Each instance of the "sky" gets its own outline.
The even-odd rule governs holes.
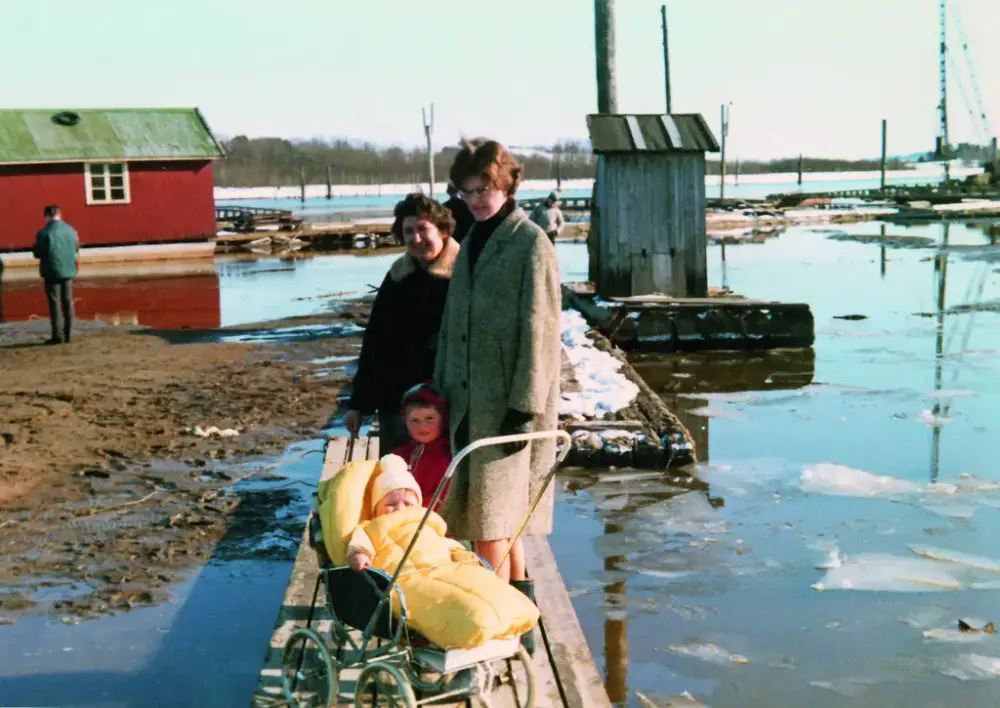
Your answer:
[[[425,144],[421,110],[434,102],[434,145],[455,144],[461,136],[487,135],[515,147],[587,139],[586,114],[596,112],[593,0],[352,0],[0,0],[0,107],[199,106],[217,136],[340,137],[411,148]],[[702,113],[718,137],[720,105],[731,102],[728,158],[762,159],[788,156],[871,157],[879,155],[881,120],[887,118],[890,155],[931,150],[938,130],[938,0],[667,0],[674,113]],[[659,0],[615,0],[617,111],[624,113],[661,113],[665,103]],[[960,16],[993,133],[1000,127],[1000,44],[990,37],[1000,23],[1000,0],[950,0],[950,19]],[[950,21],[949,113],[951,142],[976,140],[982,131],[971,119],[960,86],[976,106],[956,24]]]

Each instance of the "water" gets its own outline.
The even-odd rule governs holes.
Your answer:
[[[373,194],[335,196],[329,200],[324,196],[309,197],[303,202],[298,195],[277,198],[217,199],[218,206],[233,205],[290,210],[305,218],[341,212],[378,213],[390,212],[403,194],[379,194],[373,186]],[[727,179],[726,196],[730,198],[762,198],[772,194],[798,192],[823,192],[874,189],[880,187],[880,179],[876,173],[865,173],[876,175],[846,179],[812,179],[806,174],[803,185],[799,185],[793,175],[753,175],[738,181],[732,176]],[[887,184],[895,186],[937,184],[943,178],[939,168],[930,166],[911,173],[894,172],[887,175]],[[591,198],[591,188],[567,188],[562,189],[563,198]],[[545,198],[551,189],[520,189],[517,196],[522,199]],[[706,179],[706,195],[711,198],[719,196],[718,177]],[[784,178],[783,181],[756,181],[761,178]]]
[[[806,229],[793,229],[767,244],[728,248],[724,270],[718,247],[710,248],[710,281],[752,296],[810,302],[817,323],[814,356],[790,353],[778,355],[644,358],[636,366],[693,429],[705,462],[698,474],[710,488],[666,499],[622,485],[574,483],[560,494],[552,544],[592,648],[615,702],[639,707],[688,690],[712,708],[760,705],[986,705],[994,702],[1000,636],[956,631],[959,617],[981,625],[996,618],[996,535],[1000,529],[997,460],[1000,444],[993,421],[1000,399],[1000,318],[994,311],[925,317],[938,309],[939,275],[934,257],[945,227],[937,224],[910,229],[888,225],[887,234],[912,233],[932,238],[930,247],[887,249],[883,271],[880,245],[832,239]],[[1000,297],[998,277],[979,246],[989,242],[983,232],[952,224],[944,294],[945,307]],[[879,236],[879,224],[865,223],[837,228],[856,236]],[[862,471],[895,478],[883,494]],[[949,405],[946,424],[927,426],[945,413],[936,403]],[[937,562],[916,554],[929,553],[963,562]],[[863,321],[834,319],[847,313],[868,315]],[[844,582],[858,589],[833,589]]]
[[[728,246],[724,265],[718,246],[709,247],[710,282],[752,296],[811,303],[818,337],[813,352],[645,358],[636,365],[691,427],[705,462],[700,472],[709,490],[677,496],[638,482],[575,480],[559,493],[552,544],[589,642],[616,702],[637,706],[688,690],[710,706],[788,705],[990,705],[994,691],[991,661],[1000,655],[998,635],[956,633],[958,617],[981,623],[996,619],[993,539],[1000,528],[1000,496],[987,485],[1000,482],[993,464],[1000,450],[992,421],[1000,398],[1000,318],[993,312],[938,315],[938,249],[944,235],[941,223],[910,228],[886,225],[886,235],[924,236],[901,249],[879,247],[880,223],[863,223],[830,228],[855,240],[797,227],[764,244]],[[258,665],[289,566],[230,558],[177,589],[173,604],[75,626],[47,625],[44,619],[2,628],[4,638],[18,636],[0,691],[1,701],[71,703],[73,688],[120,706],[165,665],[189,695],[242,695]],[[371,256],[317,255],[301,258],[219,259],[213,271],[217,297],[193,297],[178,317],[197,324],[207,311],[224,326],[329,310],[336,298],[361,295],[380,281],[395,253]],[[944,307],[1000,299],[985,233],[952,224],[948,236]],[[585,245],[558,244],[563,280],[586,276]],[[148,277],[105,282],[126,291],[141,323]],[[873,489],[864,471],[894,478],[890,493],[859,497]],[[912,548],[965,562],[946,563],[918,556]],[[834,589],[846,579],[857,587],[887,587],[891,590]],[[12,290],[38,285],[9,283],[1,291],[7,304]],[[214,672],[227,677],[218,690],[207,687]],[[306,457],[301,469],[314,476],[316,467]],[[867,315],[867,320],[836,320],[841,315]],[[813,470],[803,489],[802,468]]]

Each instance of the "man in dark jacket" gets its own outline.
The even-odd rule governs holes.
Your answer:
[[[62,220],[61,208],[57,205],[51,204],[44,207],[43,214],[47,221],[44,227],[37,232],[33,252],[34,257],[40,261],[39,271],[44,282],[51,323],[51,338],[45,343],[52,345],[70,341],[73,317],[72,292],[72,280],[78,274],[79,258],[79,242],[77,232]]]
[[[451,211],[455,224],[453,237],[457,243],[461,243],[475,222],[467,203],[459,197],[457,188],[450,182],[447,186],[447,191],[449,198],[443,205]]]

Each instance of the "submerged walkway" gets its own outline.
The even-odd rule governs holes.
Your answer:
[[[610,708],[610,703],[546,537],[524,537],[529,573],[535,581],[536,600],[543,616],[535,630],[536,648],[533,665],[536,676],[536,707],[541,708]],[[252,702],[253,707],[286,705],[281,688],[281,661],[285,642],[293,628],[306,626],[318,574],[317,558],[304,533],[260,673],[258,687]],[[379,442],[377,437],[358,438],[351,442],[344,436],[328,437],[321,479],[329,477],[350,460],[379,459]],[[340,674],[340,694],[336,705],[351,705],[357,670]],[[332,623],[321,599],[312,616],[312,627],[327,633]]]

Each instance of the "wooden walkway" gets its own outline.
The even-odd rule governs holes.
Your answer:
[[[536,600],[543,616],[535,630],[536,650],[532,665],[536,675],[536,708],[610,708],[610,703],[548,543],[545,537],[524,537],[529,573],[535,581]],[[299,548],[260,673],[259,683],[250,705],[257,707],[287,706],[281,691],[281,659],[285,642],[293,628],[306,626],[318,574],[316,553],[310,548],[306,531]],[[379,459],[379,441],[377,437],[359,438],[350,443],[346,436],[328,437],[320,480],[327,479],[350,460]],[[340,694],[336,706],[351,706],[357,671],[346,671],[340,675]],[[313,614],[312,627],[323,633],[328,633],[332,621],[322,605],[322,596]]]

